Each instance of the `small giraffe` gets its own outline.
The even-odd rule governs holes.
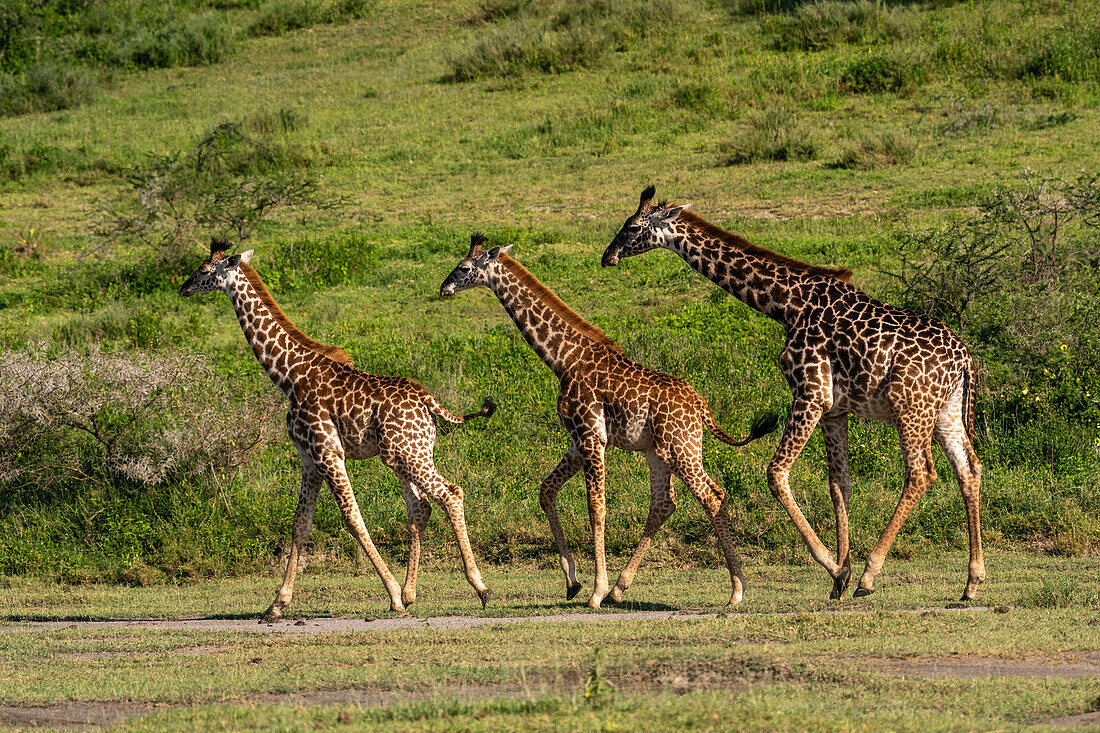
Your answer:
[[[526,340],[561,381],[557,412],[573,443],[540,488],[540,504],[548,517],[567,584],[567,598],[572,599],[582,587],[576,576],[576,564],[559,521],[556,499],[561,486],[583,469],[594,538],[595,586],[588,605],[598,609],[605,596],[617,604],[629,586],[653,537],[677,506],[671,479],[676,475],[701,503],[719,538],[733,586],[730,604],[740,603],[746,584],[730,537],[724,491],[705,473],[702,461],[702,426],[729,445],[743,445],[776,429],[777,419],[774,414],[755,420],[749,437],[737,442],[718,427],[706,402],[686,382],[639,365],[627,357],[616,343],[585,321],[508,254],[512,246],[484,248],[487,239],[475,233],[468,252],[441,285],[441,297],[478,286],[486,286],[493,291]],[[643,536],[609,596],[603,533],[607,508],[604,493],[604,453],[607,445],[645,453],[650,470],[651,502]]]
[[[767,472],[769,487],[798,527],[815,560],[828,570],[834,581],[831,598],[842,598],[850,578],[847,507],[850,494],[848,455],[848,414],[884,421],[898,428],[906,473],[902,496],[879,540],[870,553],[854,596],[869,595],[890,547],[907,516],[936,476],[930,449],[933,434],[945,452],[956,475],[966,508],[970,544],[969,577],[961,600],[973,600],[985,575],[980,532],[979,505],[981,466],[971,444],[975,397],[974,361],[963,343],[940,321],[881,303],[850,284],[851,271],[811,266],[757,246],[686,211],[689,205],[653,204],[655,189],[651,186],[642,192],[638,210],[626,222],[602,256],[603,267],[617,265],[620,259],[663,247],[681,256],[689,265],[743,302],[782,324],[788,334],[779,364],[794,396],[788,422]],[[830,490],[836,514],[837,563],[802,514],[789,488],[789,470],[818,423],[822,427],[828,459]]]
[[[492,414],[494,406],[488,399],[480,412],[460,417],[449,412],[421,385],[409,379],[374,375],[355,369],[349,356],[340,348],[315,342],[295,327],[279,308],[250,263],[253,250],[227,256],[225,242],[214,239],[209,257],[181,287],[180,296],[216,291],[227,292],[249,345],[270,379],[287,395],[290,405],[287,415],[287,431],[301,458],[302,486],[293,522],[292,540],[284,582],[263,620],[276,620],[291,600],[300,551],[309,533],[321,484],[327,483],[338,503],[345,522],[373,564],[390,596],[391,610],[400,612],[415,601],[420,542],[431,510],[428,497],[440,502],[456,533],[467,579],[485,606],[492,593],[483,582],[470,546],[464,516],[462,489],[442,478],[432,462],[436,431],[433,415],[453,424]],[[368,535],[345,468],[345,459],[364,459],[376,456],[398,477],[409,512],[410,551],[406,582],[401,589]]]

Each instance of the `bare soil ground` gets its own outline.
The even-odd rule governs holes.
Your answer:
[[[228,618],[122,619],[57,621],[29,621],[0,627],[0,633],[37,632],[67,629],[127,628],[143,629],[254,632],[278,634],[306,634],[364,632],[417,628],[427,628],[439,630],[463,630],[489,626],[522,623],[560,623],[571,622],[592,623],[665,620],[672,618],[688,620],[711,619],[737,615],[738,611],[719,612],[663,611],[596,612],[572,612],[541,616],[485,617],[455,615],[421,618],[407,614],[385,618],[367,617],[363,619],[323,617],[311,618],[288,618],[270,623],[253,619]],[[936,613],[971,613],[1000,610],[985,606],[966,606],[951,604],[945,608],[921,608],[900,612],[917,614]],[[854,610],[819,611],[826,614],[852,614],[862,612]],[[761,615],[790,615],[797,612],[781,612]]]

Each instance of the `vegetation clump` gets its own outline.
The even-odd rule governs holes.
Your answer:
[[[819,152],[815,134],[797,122],[792,112],[784,107],[772,107],[749,117],[749,128],[738,140],[720,146],[724,165],[739,165],[762,161],[813,160]]]

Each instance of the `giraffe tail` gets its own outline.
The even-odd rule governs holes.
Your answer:
[[[758,415],[753,419],[749,436],[741,440],[734,439],[718,426],[707,403],[700,397],[704,424],[713,435],[723,442],[733,446],[742,446],[773,432],[777,429],[779,421],[778,414],[772,410]]]
[[[452,413],[441,405],[435,397],[429,393],[425,393],[424,403],[431,413],[449,423],[456,424],[462,424],[474,418],[483,417],[490,417],[496,411],[496,405],[492,398],[486,397],[480,410],[475,412],[460,416]]]

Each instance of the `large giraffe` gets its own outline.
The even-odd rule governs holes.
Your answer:
[[[302,487],[293,521],[292,541],[284,581],[263,619],[276,620],[291,600],[300,551],[310,530],[321,484],[326,482],[336,499],[348,528],[367,554],[386,587],[392,610],[401,612],[414,601],[421,538],[431,511],[429,497],[441,503],[456,533],[467,579],[484,605],[492,594],[483,582],[471,549],[464,517],[462,489],[443,478],[434,467],[433,453],[436,431],[433,416],[458,424],[475,417],[492,415],[494,405],[487,399],[481,411],[462,417],[451,414],[421,385],[409,379],[368,374],[354,368],[349,356],[339,348],[315,342],[295,327],[279,308],[250,263],[252,251],[227,256],[225,242],[212,241],[210,256],[180,288],[181,297],[214,290],[228,293],[245,336],[267,375],[287,395],[290,405],[287,415],[288,433],[302,460]],[[364,459],[376,456],[397,475],[407,505],[411,545],[405,585],[400,588],[368,535],[345,468],[345,459]]]
[[[689,205],[653,204],[654,187],[643,190],[637,211],[626,222],[602,256],[603,267],[617,265],[621,259],[661,247],[680,255],[687,264],[751,307],[780,322],[788,335],[779,363],[794,398],[782,438],[767,471],[769,487],[799,529],[815,560],[827,569],[834,580],[831,598],[842,598],[850,578],[847,505],[850,493],[848,458],[848,414],[884,421],[897,427],[906,471],[903,491],[895,511],[869,555],[854,596],[873,593],[873,582],[902,524],[936,475],[930,450],[933,434],[942,446],[957,477],[966,508],[970,546],[968,577],[962,600],[973,600],[985,575],[980,533],[979,504],[981,466],[971,444],[975,382],[973,359],[963,343],[941,321],[884,304],[849,284],[851,271],[812,266],[761,248],[686,211]],[[795,502],[789,486],[789,470],[818,423],[825,438],[831,494],[836,514],[837,560],[833,559]]]
[[[598,609],[605,596],[618,603],[631,582],[654,535],[676,508],[672,479],[676,475],[701,503],[718,536],[730,574],[732,589],[730,604],[740,603],[746,585],[729,533],[724,491],[705,473],[702,461],[702,426],[729,445],[743,445],[776,429],[777,421],[775,414],[755,420],[749,437],[737,442],[717,426],[708,405],[687,382],[641,366],[627,357],[616,343],[585,321],[508,254],[511,247],[484,248],[487,239],[475,233],[468,252],[441,285],[441,297],[480,285],[492,290],[531,347],[561,381],[557,412],[571,439],[572,446],[540,487],[540,503],[548,518],[567,584],[567,598],[573,598],[582,587],[576,576],[576,564],[561,526],[555,501],[562,484],[583,469],[594,541],[595,583],[588,605]],[[651,479],[651,502],[643,536],[609,596],[604,541],[606,506],[604,491],[604,453],[607,445],[646,453]]]

